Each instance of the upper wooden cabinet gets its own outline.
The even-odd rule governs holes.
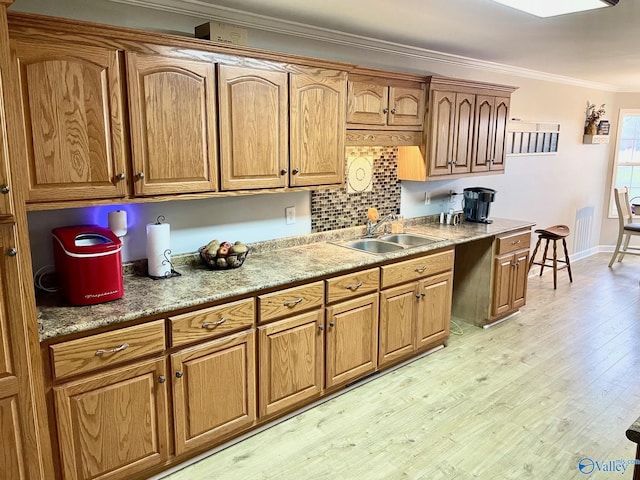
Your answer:
[[[213,191],[217,190],[217,139],[215,69],[214,63],[127,52],[127,71],[135,195],[146,195]]]
[[[428,77],[429,92],[426,122],[420,147],[400,146],[398,154],[398,178],[402,180],[413,180],[420,181],[465,176],[463,175],[503,172],[506,152],[506,129],[509,116],[510,96],[516,87],[437,77]]]
[[[423,125],[425,102],[425,84],[418,79],[403,79],[401,75],[393,72],[382,72],[366,69],[359,69],[355,72],[349,74],[348,89],[347,126],[351,129],[377,129],[408,130],[421,130]]]
[[[8,143],[7,132],[7,124],[4,105],[4,89],[5,77],[0,72],[0,216],[7,215],[13,215],[13,196],[11,192],[12,186],[10,180]]]
[[[264,70],[239,66],[219,65],[220,138],[220,154],[221,188],[225,190],[250,189],[284,187],[288,185],[289,152],[288,119],[288,76],[286,72]]]
[[[295,66],[295,72],[272,71],[240,66],[221,65],[219,69],[221,157],[220,162],[222,189],[229,190],[318,186],[342,183],[344,176],[346,72],[307,68]]]
[[[347,76],[346,72],[335,70],[298,67],[296,72],[290,74],[290,181],[292,187],[340,184],[344,183],[346,98]]]
[[[502,96],[493,96],[477,95],[477,102],[475,124],[474,149],[472,171],[476,172],[504,170],[506,151],[506,128],[509,117],[510,98]]]
[[[430,131],[430,136],[433,140],[430,145],[429,154],[429,171],[432,176],[447,175],[454,173],[468,173],[471,167],[472,156],[475,96],[470,94],[433,90],[431,94],[432,120],[429,125]]]
[[[74,44],[58,44],[48,41],[11,40],[12,55],[18,69],[28,169],[28,202],[41,202],[94,198],[116,198],[126,196],[125,143],[123,139],[123,110],[119,53],[114,49],[89,46],[78,47]]]

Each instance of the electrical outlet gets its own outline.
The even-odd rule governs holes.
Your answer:
[[[429,192],[425,192],[424,203],[424,205],[430,205],[431,203],[431,193]]]
[[[285,207],[285,217],[286,223],[287,225],[294,224],[295,222],[295,206]]]

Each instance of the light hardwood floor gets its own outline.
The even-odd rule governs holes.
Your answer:
[[[587,476],[578,470],[578,461],[584,457],[603,462],[634,459],[635,445],[626,439],[625,431],[640,413],[640,259],[631,257],[608,269],[609,254],[598,254],[574,264],[574,283],[570,285],[565,271],[559,272],[557,291],[553,290],[551,272],[530,279],[527,306],[513,318],[485,330],[463,323],[464,335],[451,337],[449,346],[333,399],[166,477],[167,480],[304,479],[426,479],[537,479],[632,479],[632,465],[624,474],[599,471]]]

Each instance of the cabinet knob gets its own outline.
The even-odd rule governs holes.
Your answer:
[[[319,325],[318,328],[321,332],[322,331],[324,330],[324,325]]]
[[[5,184],[4,183],[1,187],[0,185],[0,192],[3,194],[7,194],[10,192],[10,188],[9,185]]]
[[[161,375],[161,376],[158,377],[158,383],[162,383],[161,384],[166,382],[166,377]]]
[[[115,177],[119,180],[124,180],[126,178],[125,173],[122,172],[120,173]]]
[[[183,372],[181,371],[177,371],[175,374],[176,378],[182,378],[183,376]]]
[[[384,114],[387,114],[389,110],[388,108],[384,108],[383,111]]]
[[[427,295],[424,293],[418,293],[415,295],[417,299],[421,299],[425,297]]]
[[[17,255],[17,249],[12,247],[7,249],[6,254],[7,256],[14,257]]]
[[[145,177],[144,172],[140,172],[138,173],[137,173],[136,177],[139,179],[143,179]]]
[[[335,322],[331,321],[329,323],[330,328],[331,327],[335,327]]]
[[[397,113],[396,112],[396,109],[394,108],[392,109],[391,109],[390,113],[393,114]]]
[[[284,175],[288,173],[288,169],[284,168],[283,169],[282,168],[280,172],[282,176],[283,175]]]
[[[292,174],[294,174],[294,175],[299,173],[300,171],[300,169],[299,168],[295,168],[292,170]]]

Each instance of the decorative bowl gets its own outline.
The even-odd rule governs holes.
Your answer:
[[[198,249],[202,262],[209,268],[215,270],[222,270],[239,268],[244,262],[249,252],[248,250],[241,253],[230,253],[225,256],[211,255],[206,250],[206,245]]]

